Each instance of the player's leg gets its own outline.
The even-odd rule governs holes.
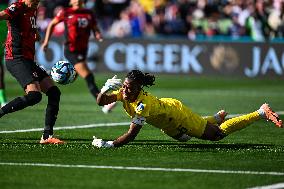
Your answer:
[[[65,57],[67,58],[67,59],[74,67],[79,76],[85,80],[88,88],[93,97],[96,99],[97,96],[100,91],[95,82],[95,80],[94,76],[90,70],[89,69],[86,63],[86,53],[88,52],[72,52],[67,48],[69,47],[65,47],[64,50]]]
[[[246,127],[252,123],[262,118],[265,119],[266,119],[272,122],[278,127],[283,127],[282,122],[279,117],[268,105],[269,104],[263,104],[257,111],[241,116],[227,120],[222,125],[221,123],[220,127],[223,133],[224,133],[227,135],[239,130],[240,130]]]
[[[225,117],[226,117],[228,113],[224,110],[222,110],[218,111],[214,116],[210,116],[202,117],[208,122],[212,124],[220,125],[221,124],[225,121]]]
[[[234,132],[242,129],[246,127],[252,123],[260,119],[261,118],[258,112],[256,110],[255,112],[241,116],[230,119],[226,121],[219,126],[211,124],[208,122],[205,129],[203,134],[201,137],[201,139],[209,140],[214,141],[219,140],[230,134]]]
[[[108,104],[103,106],[102,111],[106,114],[110,113],[112,109],[116,106],[116,102],[112,102],[114,103]]]
[[[0,109],[0,117],[1,117],[6,114],[21,110],[29,106],[32,106],[40,102],[42,98],[42,96],[39,83],[35,80],[32,74],[32,67],[31,62],[22,62],[26,60],[14,60],[12,61],[7,61],[6,63],[8,71],[13,75],[25,90],[26,94],[26,95],[19,97],[15,98]]]
[[[261,118],[266,119],[272,122],[278,127],[283,127],[282,122],[283,121],[279,119],[279,117],[267,104],[263,104],[260,108],[260,109],[251,113],[233,118],[226,121],[219,126],[220,127],[210,125],[210,124],[207,125],[203,135],[201,138],[203,139],[212,140],[219,140],[232,133],[247,127],[248,126],[254,122],[260,120]]]
[[[161,129],[161,131],[169,136],[174,139],[179,141],[180,142],[186,142],[192,138],[187,134],[184,132],[185,130],[183,131],[173,126],[172,126],[165,128]]]
[[[5,91],[4,76],[4,67],[2,61],[2,57],[0,57],[0,105],[1,105],[0,107],[4,106],[5,104],[6,106],[7,101]]]
[[[94,76],[90,71],[87,66],[87,64],[83,62],[78,62],[80,63],[75,64],[75,68],[78,74],[83,78],[84,78],[87,84],[88,88],[90,92],[93,96],[95,99],[97,96],[100,91],[95,82],[95,80]],[[105,113],[109,113],[115,107],[116,103],[117,102],[113,102],[113,103],[103,106],[102,111]]]
[[[57,117],[59,110],[59,106],[61,93],[58,87],[54,84],[53,80],[49,77],[45,71],[38,67],[37,69],[37,73],[39,77],[40,85],[42,92],[44,92],[48,98],[47,107],[46,105],[45,121],[45,125],[42,137],[40,141],[40,143],[45,144],[59,144],[64,142],[54,137],[53,136],[53,130]]]
[[[221,131],[225,134],[228,135],[234,132],[242,129],[248,126],[254,122],[259,120],[261,119],[260,115],[258,111],[257,111],[244,115],[233,118],[226,121],[222,124],[220,126]]]
[[[93,96],[95,99],[100,91],[96,84],[95,81],[94,75],[92,74],[88,68],[86,63],[84,62],[80,62],[76,64],[74,66],[78,74],[84,79],[85,79],[87,86],[90,92]]]

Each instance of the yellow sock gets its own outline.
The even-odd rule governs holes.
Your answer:
[[[246,127],[252,123],[260,119],[261,118],[258,112],[256,111],[252,113],[251,113],[241,116],[230,119],[226,121],[220,125],[220,128],[224,134],[228,135],[234,132],[242,129]]]

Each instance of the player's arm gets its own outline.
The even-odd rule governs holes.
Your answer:
[[[119,137],[115,140],[113,142],[114,147],[119,147],[124,145],[134,140],[140,131],[142,127],[142,125],[136,124],[132,122],[129,129],[126,133]]]
[[[97,24],[95,24],[92,29],[93,32],[96,39],[101,42],[102,40],[103,42],[103,38],[99,28],[98,28]]]
[[[107,94],[99,93],[97,97],[97,103],[100,107],[101,106],[105,105],[110,104],[117,101],[117,95],[113,94]]]
[[[10,17],[9,16],[6,12],[7,11],[1,11],[0,14],[0,20],[6,20]]]
[[[49,41],[54,28],[59,22],[60,24],[60,20],[59,19],[55,17],[56,18],[53,18],[51,22],[49,24],[47,28],[43,44],[42,43],[41,47],[43,50],[47,50],[48,46],[48,43]]]
[[[134,140],[140,131],[146,119],[143,117],[135,116],[137,117],[133,118],[132,122],[128,131],[124,134],[113,141],[104,141],[101,139],[94,138],[92,145],[99,148],[104,147],[104,148],[115,147],[120,147]]]

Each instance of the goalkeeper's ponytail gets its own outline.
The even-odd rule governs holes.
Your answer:
[[[143,86],[149,87],[150,86],[154,85],[155,77],[155,76],[148,73],[144,73],[138,70],[132,70],[132,71],[128,73],[126,77],[132,80],[136,81],[142,85]]]

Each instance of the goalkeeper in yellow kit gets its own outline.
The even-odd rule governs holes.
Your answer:
[[[133,141],[143,126],[145,122],[153,126],[161,129],[165,133],[171,137],[179,141],[188,141],[192,136],[201,139],[215,141],[219,140],[234,132],[242,129],[254,122],[263,118],[272,121],[277,127],[283,127],[282,122],[277,114],[271,110],[268,104],[263,104],[258,110],[251,113],[224,121],[225,117],[227,113],[224,110],[220,111],[214,116],[204,118],[201,116],[191,111],[191,109],[185,106],[178,100],[171,98],[162,98],[160,99],[143,90],[143,86],[150,86],[154,85],[155,77],[145,72],[145,74],[138,70],[133,70],[128,73],[123,83],[123,85],[121,80],[115,77],[107,81],[98,96],[97,101],[98,105],[105,105],[117,101],[121,101],[126,112],[132,119],[129,130],[123,135],[112,141],[106,141],[94,137],[92,144],[98,148],[105,147],[118,147]]]

